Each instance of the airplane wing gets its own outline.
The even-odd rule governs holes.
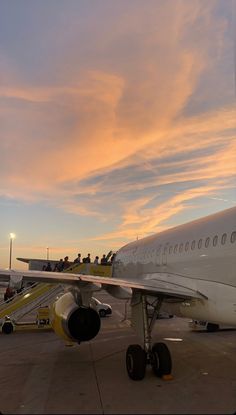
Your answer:
[[[180,276],[161,273],[147,274],[142,277],[142,279],[122,279],[96,276],[92,275],[77,274],[61,272],[29,271],[20,271],[0,269],[0,281],[7,281],[10,277],[15,282],[24,280],[25,281],[51,283],[57,283],[77,286],[84,289],[88,286],[88,288],[96,290],[103,288],[106,289],[107,286],[115,286],[139,290],[151,295],[162,295],[167,297],[188,299],[187,298],[207,299],[207,297],[203,294],[191,287],[185,286]]]

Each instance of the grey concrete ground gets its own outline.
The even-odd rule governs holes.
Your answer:
[[[147,369],[146,378],[142,381],[134,382],[128,378],[125,366],[125,356],[127,345],[139,342],[132,330],[125,322],[121,323],[124,304],[106,294],[101,298],[113,306],[113,316],[102,319],[102,332],[92,341],[79,346],[67,347],[53,332],[41,333],[18,332],[11,335],[0,335],[1,364],[0,369],[0,411],[4,414],[126,414],[234,414],[236,409],[236,330],[226,330],[213,333],[191,331],[188,326],[188,321],[177,318],[158,320],[153,335],[154,341],[166,341],[172,354],[173,364],[173,381],[164,381],[155,377],[150,368]]]

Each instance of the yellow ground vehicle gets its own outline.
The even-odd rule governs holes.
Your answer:
[[[50,313],[49,308],[48,306],[44,306],[39,308],[37,313],[36,324],[39,326],[50,324]]]

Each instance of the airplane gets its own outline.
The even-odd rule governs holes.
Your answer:
[[[162,342],[157,342],[152,345],[152,330],[158,314],[160,310],[182,317],[187,317],[192,319],[209,321],[213,324],[225,324],[236,325],[236,206],[222,211],[129,243],[122,247],[116,254],[112,267],[112,277],[106,277],[69,273],[32,271],[0,270],[0,280],[5,281],[13,276],[24,281],[33,281],[64,284],[66,288],[64,293],[52,304],[52,325],[55,332],[65,340],[79,343],[93,339],[98,333],[100,329],[100,318],[96,310],[90,307],[91,298],[94,292],[104,289],[116,298],[130,299],[131,311],[131,322],[137,333],[142,337],[143,345],[137,344],[130,345],[126,352],[126,367],[128,375],[132,380],[140,380],[144,378],[147,365],[151,365],[155,375],[164,379],[171,379],[172,361],[170,352],[166,344]]]

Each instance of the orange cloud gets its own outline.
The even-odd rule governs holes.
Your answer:
[[[106,22],[104,31],[98,31],[96,41],[104,51],[112,51],[112,46],[123,36],[128,42],[133,40],[134,35],[140,40],[135,54],[131,49],[132,61],[129,67],[121,61],[126,48],[125,39],[121,46],[121,56],[112,54],[114,63],[105,58],[104,69],[97,69],[98,65],[96,61],[91,59],[89,67],[81,66],[74,53],[70,57],[72,65],[67,65],[62,76],[61,84],[37,87],[20,84],[19,77],[15,72],[17,82],[13,88],[6,82],[0,89],[0,95],[4,100],[0,110],[0,116],[4,115],[3,133],[8,143],[4,156],[8,161],[2,175],[3,192],[19,197],[20,193],[26,197],[44,198],[46,193],[51,194],[57,186],[66,181],[78,180],[90,174],[95,170],[107,168],[155,142],[162,148],[162,135],[169,133],[169,129],[194,91],[198,80],[203,71],[209,64],[208,53],[215,41],[215,32],[219,29],[220,42],[224,32],[218,22],[211,18],[214,5],[205,5],[203,14],[199,2],[168,2],[147,7],[143,16],[143,7],[137,5],[137,14],[131,14],[132,8],[128,8],[126,16],[119,20],[119,24]],[[197,41],[191,28],[197,21],[200,26]],[[109,31],[111,24],[116,26],[116,31]],[[79,77],[74,71],[79,66]],[[65,57],[70,52],[64,51]],[[76,30],[74,25],[71,30]]]
[[[196,189],[191,189],[176,195],[170,196],[167,202],[161,203],[152,209],[142,206],[142,201],[138,200],[130,204],[122,219],[122,223],[117,231],[106,233],[96,238],[98,240],[109,240],[114,241],[119,239],[130,241],[136,239],[136,237],[143,237],[147,236],[151,233],[164,231],[168,226],[162,223],[183,211],[187,208],[186,202],[200,198],[204,196],[209,196],[214,194],[218,186],[203,186]],[[130,211],[137,211],[137,215],[130,215]]]
[[[73,41],[68,49],[60,50],[61,60],[59,65],[49,69],[55,71],[55,81],[25,84],[10,64],[10,76],[4,71],[4,82],[0,87],[0,112],[1,128],[0,161],[0,195],[30,202],[42,201],[47,205],[59,207],[67,212],[85,216],[98,216],[100,220],[109,220],[120,214],[120,226],[113,232],[100,236],[100,240],[119,238],[135,238],[137,234],[144,235],[164,228],[164,222],[185,209],[188,201],[194,204],[201,197],[215,197],[215,192],[231,185],[235,176],[235,108],[228,103],[228,91],[224,102],[217,107],[195,115],[185,115],[189,103],[194,97],[204,103],[204,89],[199,93],[199,85],[206,74],[213,73],[223,62],[222,57],[230,48],[230,40],[225,35],[227,23],[224,17],[215,15],[216,2],[205,3],[193,1],[151,2],[152,6],[137,4],[136,14],[128,3],[125,11],[104,22],[92,21],[93,35],[87,37],[86,58],[83,63],[78,43],[75,20],[71,27]],[[187,182],[189,188],[176,195],[170,193],[165,201],[153,202],[155,190],[149,189],[170,184],[177,184]],[[129,180],[124,173],[133,166],[137,167],[137,180]],[[118,181],[108,179],[122,168],[125,176]],[[147,180],[142,179],[142,174],[152,172]],[[114,207],[104,215],[104,210],[109,204]],[[219,85],[223,91],[224,82],[219,78]],[[91,179],[87,188],[82,182]],[[128,193],[136,192],[131,201]],[[106,179],[96,180],[102,174]],[[118,13],[123,8],[117,4]],[[60,76],[56,75],[59,66]]]

